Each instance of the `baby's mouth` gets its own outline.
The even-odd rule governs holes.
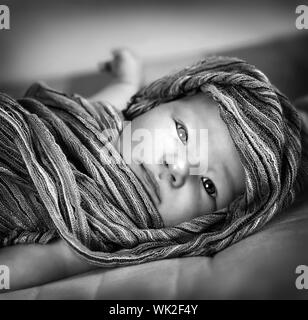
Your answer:
[[[155,177],[153,173],[142,163],[140,163],[140,165],[142,173],[143,181],[144,181],[147,188],[148,189],[150,189],[150,195],[152,195],[154,194],[159,203],[161,203],[161,199],[159,186]]]

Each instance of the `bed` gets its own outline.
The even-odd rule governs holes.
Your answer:
[[[229,247],[212,258],[200,257],[170,259],[133,266],[110,269],[99,269],[57,281],[48,282],[39,286],[0,294],[0,299],[308,299],[308,290],[297,288],[297,280],[300,275],[296,270],[299,266],[308,264],[308,191],[304,190],[291,207],[282,212],[260,231]],[[213,53],[240,57],[255,65],[267,74],[271,81],[294,101],[308,94],[308,37],[298,31],[296,35],[275,39],[248,47]],[[185,65],[209,53],[199,52],[189,56],[146,66],[146,81],[150,81],[169,70]],[[57,88],[86,95],[91,94],[91,82],[95,81],[96,76],[92,74],[78,78],[56,79],[49,84]],[[306,107],[308,120],[308,104],[300,104],[302,113]]]

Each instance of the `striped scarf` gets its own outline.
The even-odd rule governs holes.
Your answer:
[[[41,85],[33,86],[23,99],[15,100],[4,94],[0,95],[0,246],[22,243],[47,243],[59,237],[65,240],[70,247],[89,262],[102,266],[120,266],[179,256],[212,255],[260,228],[282,209],[291,204],[295,195],[295,183],[301,157],[301,120],[293,106],[268,80],[263,74],[252,66],[236,58],[213,57],[158,80],[139,91],[131,100],[124,114],[127,119],[131,119],[162,103],[200,92],[204,92],[216,101],[221,117],[226,124],[245,168],[246,182],[246,193],[228,206],[228,211],[220,211],[198,217],[173,227],[164,227],[161,218],[140,182],[115,149],[113,143],[122,128],[120,117],[110,135],[106,133],[106,120],[95,106],[85,99],[76,95],[70,97]],[[104,108],[111,114],[114,110],[105,103]]]

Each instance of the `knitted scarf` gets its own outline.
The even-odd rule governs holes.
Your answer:
[[[4,94],[0,95],[0,246],[21,243],[46,243],[59,237],[65,240],[71,248],[89,262],[103,266],[114,266],[127,265],[180,256],[211,255],[259,229],[281,210],[293,202],[295,194],[295,183],[301,158],[301,118],[286,97],[279,92],[259,70],[239,59],[222,57],[211,57],[171,75],[161,78],[139,91],[130,101],[124,115],[127,119],[131,119],[162,103],[200,92],[204,92],[216,101],[221,117],[226,124],[239,154],[245,170],[246,182],[246,193],[230,204],[227,209],[203,215],[173,227],[165,227],[154,205],[139,180],[125,163],[114,147],[115,134],[108,135],[104,132],[106,121],[89,101],[77,95],[70,97],[41,85],[33,86],[23,99],[15,100]],[[123,128],[120,117],[114,130],[119,133]],[[104,108],[112,113],[112,108],[105,104]]]

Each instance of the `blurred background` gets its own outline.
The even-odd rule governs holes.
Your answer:
[[[93,81],[95,91],[101,81],[107,81],[104,77],[98,79],[96,73],[98,62],[110,59],[112,47],[129,47],[142,57],[147,67],[151,69],[151,79],[159,76],[165,69],[169,70],[172,65],[176,66],[178,61],[188,60],[203,53],[235,48],[252,44],[295,33],[306,32],[295,29],[295,8],[299,3],[295,1],[261,0],[254,1],[232,0],[227,1],[175,0],[129,0],[86,0],[82,1],[64,0],[47,1],[43,0],[13,0],[0,2],[9,6],[11,17],[11,30],[0,30],[0,89],[19,96],[28,85],[37,80],[44,80],[60,89],[68,89],[64,84],[67,78],[79,79],[72,88],[86,94],[90,94],[89,89],[84,89],[84,82]]]

